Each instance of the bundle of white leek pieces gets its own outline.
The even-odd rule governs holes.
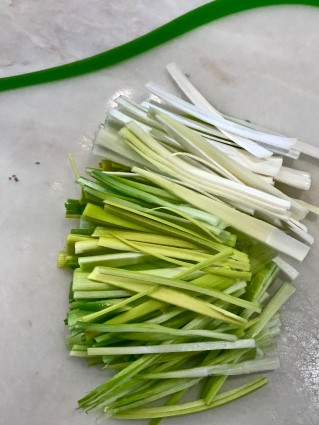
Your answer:
[[[150,425],[156,425],[163,418],[208,410],[248,394],[268,383],[266,377],[255,377],[238,386],[238,380],[232,383],[231,376],[262,372],[280,367],[274,339],[280,332],[279,309],[296,289],[290,282],[299,274],[287,259],[303,260],[314,240],[302,222],[308,212],[318,213],[318,208],[288,196],[274,186],[277,181],[297,188],[310,189],[310,175],[306,172],[283,166],[283,156],[297,158],[300,152],[319,157],[318,150],[314,147],[221,114],[197,90],[174,63],[166,68],[188,101],[169,93],[152,82],[145,85],[160,102],[138,104],[122,96],[116,99],[117,107],[108,111],[106,120],[97,133],[93,152],[101,157],[100,168],[87,170],[89,177],[81,177],[72,159],[71,163],[82,192],[80,200],[69,199],[66,204],[66,217],[79,218],[79,225],[68,234],[66,250],[60,253],[57,265],[74,270],[70,293],[70,308],[66,320],[69,330],[67,341],[71,355],[86,358],[90,364],[114,370],[113,376],[79,400],[79,406],[87,411],[94,410],[102,412],[100,418],[150,419]],[[184,401],[184,396],[189,390],[193,401]]]

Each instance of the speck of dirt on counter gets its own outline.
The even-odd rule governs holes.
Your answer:
[[[38,161],[35,162],[36,165],[40,165],[40,162]]]
[[[15,182],[19,182],[19,181],[18,177],[14,174],[10,177],[7,178],[10,180],[14,180]]]

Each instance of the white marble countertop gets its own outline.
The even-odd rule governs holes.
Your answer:
[[[0,249],[2,283],[0,287],[0,318],[2,325],[0,359],[0,425],[94,425],[96,416],[76,410],[76,402],[82,395],[102,382],[104,372],[87,366],[79,359],[69,358],[64,343],[65,328],[63,322],[67,309],[67,297],[70,274],[56,269],[57,252],[63,247],[70,224],[64,217],[64,200],[78,195],[67,160],[67,153],[72,152],[81,170],[89,162],[93,163],[90,152],[94,133],[116,93],[125,89],[131,96],[140,96],[144,83],[151,79],[165,85],[171,85],[163,67],[173,59],[189,74],[192,80],[218,108],[227,114],[243,118],[314,144],[319,145],[318,111],[319,107],[319,9],[297,6],[284,6],[250,11],[215,22],[123,64],[83,77],[0,94],[0,129],[1,139],[0,172],[0,189],[2,204],[0,219],[2,234]],[[65,63],[97,53],[136,37],[205,2],[199,0],[185,1],[172,0],[104,1],[47,0],[43,1],[0,0],[0,76],[6,76]],[[270,384],[258,392],[228,406],[195,416],[170,420],[171,425],[192,424],[197,420],[202,424],[218,423],[224,425],[310,425],[319,424],[319,299],[318,270],[319,251],[317,242],[307,259],[299,266],[300,276],[296,281],[297,292],[282,311],[283,331],[278,343],[282,366],[278,371],[269,374]],[[302,195],[304,199],[318,204],[319,182],[319,162],[302,156],[297,165],[301,169],[310,170],[313,176],[313,186],[310,192]],[[317,221],[311,217],[307,224],[314,235],[319,236]]]

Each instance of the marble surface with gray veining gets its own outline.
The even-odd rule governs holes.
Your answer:
[[[209,24],[167,44],[127,62],[93,74],[52,84],[37,86],[0,94],[0,120],[1,152],[0,156],[1,230],[0,258],[1,262],[0,311],[1,335],[0,366],[0,425],[87,425],[95,423],[95,416],[76,410],[76,400],[103,381],[107,373],[94,368],[88,369],[81,359],[69,358],[63,340],[65,333],[63,321],[67,308],[69,273],[56,269],[56,254],[63,246],[70,223],[63,218],[65,198],[78,195],[67,160],[67,153],[72,152],[80,169],[94,161],[90,153],[94,132],[119,93],[125,93],[138,99],[147,95],[143,87],[149,79],[174,88],[165,72],[165,65],[174,59],[212,103],[225,113],[249,120],[316,145],[319,141],[318,115],[319,107],[319,9],[296,6],[286,6],[250,11]],[[102,51],[136,37],[205,2],[198,0],[138,0],[134,2],[122,0],[55,0],[0,0],[0,76],[19,74],[77,60]],[[317,425],[319,421],[319,296],[318,273],[319,250],[317,243],[303,264],[299,265],[300,275],[296,281],[297,292],[284,308],[282,315],[282,334],[278,341],[281,369],[268,374],[271,384],[254,394],[228,406],[194,416],[169,420],[172,425],[191,424],[197,421],[204,425],[214,423],[225,425]],[[319,161],[303,157],[296,162],[296,167],[312,171],[313,186],[310,192],[302,195],[303,199],[319,204]],[[318,237],[318,221],[310,216],[307,224],[311,232]]]

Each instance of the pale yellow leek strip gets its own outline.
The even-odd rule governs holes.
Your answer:
[[[234,228],[255,239],[272,247],[277,250],[287,254],[298,260],[303,260],[309,251],[309,247],[289,236],[282,231],[263,221],[242,213],[226,205],[221,204],[194,191],[170,181],[158,174],[149,172],[134,166],[133,171],[146,178],[158,185],[170,191],[185,201],[196,207],[220,217],[231,224]]]
[[[221,290],[221,286],[223,289],[225,284],[227,289],[228,288],[233,286],[235,282],[235,280],[227,277],[209,274],[204,274],[201,276],[197,277],[193,279],[189,282],[193,285],[197,285],[203,287]]]
[[[170,211],[180,215],[182,217],[188,220],[201,229],[206,232],[208,231],[208,230],[205,225],[200,222],[200,221],[193,218],[184,212],[172,207],[157,207],[150,210],[150,211],[162,209]],[[248,263],[249,262],[249,258],[247,254],[238,250],[234,248],[233,247],[233,252],[231,256],[231,258],[236,259],[236,260]],[[220,244],[219,245],[220,250],[224,248],[226,251],[228,248],[228,246]]]
[[[221,261],[216,262],[216,264],[217,266],[228,267],[239,270],[250,271],[250,265],[249,261],[239,261],[229,258],[229,259]]]
[[[184,279],[194,272],[204,269],[209,266],[227,258],[231,256],[233,251],[230,247],[229,249],[221,252],[206,259],[201,261],[185,270],[174,276],[174,279],[178,279],[180,280]]]
[[[146,213],[142,211],[136,210],[126,205],[119,204],[116,202],[108,199],[103,201],[105,204],[118,209],[123,209],[127,214],[132,215],[136,215],[140,216],[144,218],[146,224],[150,223],[151,221],[155,223],[157,227],[159,226],[161,231],[166,232],[174,233],[179,236],[184,237],[188,239],[192,239],[192,242],[195,242],[200,245],[202,251],[202,245],[205,245],[205,249],[210,248],[216,251],[220,252],[229,247],[219,242],[215,242],[210,240],[207,236],[203,236],[194,231],[163,219],[159,217]],[[238,260],[247,261],[249,260],[247,254],[244,253],[233,248],[233,258]],[[160,226],[163,225],[164,227]]]
[[[117,236],[121,237],[130,241],[142,242],[160,245],[166,245],[176,247],[191,249],[198,249],[198,247],[194,244],[185,240],[169,236],[159,234],[155,233],[133,232],[134,231],[117,230],[113,229],[110,232],[110,229],[99,227],[97,227],[91,236],[98,237],[107,236],[111,234],[116,237]]]
[[[103,202],[107,205],[109,205],[117,210],[119,209],[124,210],[127,215],[132,217],[136,216],[140,216],[144,220],[146,225],[155,225],[162,230],[166,232],[174,233],[197,242],[198,243],[210,247],[219,251],[219,248],[225,246],[221,244],[211,241],[206,237],[200,235],[196,232],[172,222],[170,222],[157,216],[152,215],[144,212],[144,211],[137,210],[126,205],[120,204],[114,201],[106,198]],[[150,229],[143,230],[148,232]]]
[[[209,230],[205,225],[205,224],[200,222],[200,221],[195,219],[188,214],[178,209],[171,207],[157,207],[152,209],[149,211],[164,209],[162,210],[167,210],[179,215],[184,218],[186,219],[205,232],[208,233],[209,236],[213,236]],[[231,257],[237,260],[240,260],[244,262],[249,262],[249,258],[247,254],[240,251],[234,248]],[[220,250],[224,249],[227,250],[228,246],[220,244],[218,246]]]
[[[94,221],[94,223],[98,222],[102,226],[106,224],[109,225],[114,225],[131,229],[143,231],[147,232],[148,228],[144,226],[134,223],[122,218],[114,216],[106,211],[101,207],[88,202],[83,212],[82,217],[88,221]]]
[[[68,152],[68,158],[73,172],[76,179],[77,181],[80,178],[80,174],[77,167],[73,157],[70,152],[69,154]]]
[[[125,243],[124,241],[117,237],[105,236],[101,236],[97,241],[98,246],[107,248],[115,250],[126,251],[132,251],[136,252],[140,251],[136,248],[133,248],[132,246]]]
[[[233,324],[237,326],[246,326],[246,320],[234,314],[188,295],[180,291],[177,291],[170,288],[162,287],[149,294],[150,297],[160,301],[180,307],[187,310],[195,312],[199,314],[223,321],[223,322]],[[145,292],[150,289],[150,285],[145,283],[139,284],[134,282],[134,284],[128,282],[124,282],[124,280],[119,279],[115,285],[121,288],[136,292]],[[90,279],[106,283],[110,281],[109,276],[106,275],[99,272],[98,266],[89,276]]]
[[[206,253],[193,250],[146,243],[138,243],[124,239],[118,236],[114,239],[111,237],[100,237],[98,242],[99,246],[116,249],[120,249],[124,251],[138,251],[158,258],[162,260],[167,261],[180,266],[188,267],[192,267],[193,264],[185,261],[178,261],[180,260],[195,261],[199,262],[210,259],[211,255]],[[250,270],[250,266],[248,262],[241,262],[233,260],[229,263],[218,260],[216,263],[217,267],[216,269],[205,267],[205,271],[232,276],[236,275],[237,271],[227,270],[231,267],[239,271],[247,272]],[[251,274],[239,273],[238,276],[244,279],[250,280]],[[228,250],[227,246],[221,253]],[[117,244],[116,238],[119,240]]]
[[[210,258],[210,255],[205,253],[183,249],[169,247],[157,246],[156,247],[152,244],[130,242],[118,236],[119,241],[123,242],[123,249],[126,244],[129,250],[129,248],[155,257],[182,267],[192,267],[193,264],[179,259],[199,262],[204,260]],[[239,278],[243,280],[251,280],[251,273],[245,270],[247,269],[246,264],[241,268],[245,271],[228,269],[228,266],[224,266],[221,263],[217,268],[206,267],[204,271],[211,273],[230,277]],[[99,240],[99,245],[111,248],[110,238],[101,237]],[[237,268],[240,269],[240,263],[238,262]]]
[[[95,240],[90,236],[86,236],[75,234],[71,234],[71,233],[67,236],[66,241],[66,246],[68,255],[74,255],[75,253],[75,246],[76,242],[85,241],[90,241]]]
[[[191,291],[200,295],[206,295],[214,299],[216,298],[226,302],[246,308],[250,308],[256,311],[260,311],[260,306],[258,303],[250,302],[240,299],[229,294],[224,294],[220,291],[208,288],[204,288],[199,286],[195,286],[189,283],[173,278],[169,278],[153,275],[147,275],[142,272],[125,270],[126,269],[118,269],[110,267],[99,267],[99,273],[107,276],[109,284],[117,286],[118,282],[123,282],[122,281],[133,284],[138,284],[142,282],[147,284],[167,287],[171,287],[175,290],[179,289],[183,291]]]
[[[229,269],[222,267],[208,267],[203,270],[207,273],[231,278],[249,281],[251,280],[252,274],[251,272],[238,270]]]
[[[294,199],[294,201],[301,205],[301,206],[305,208],[311,212],[317,215],[319,215],[319,207],[311,204],[303,200],[299,199]]]
[[[192,217],[188,214],[184,212],[179,209],[171,207],[167,207],[160,206],[162,207],[157,207],[150,209],[149,210],[149,211],[166,210],[174,213],[184,218],[193,224],[205,233],[211,238],[218,240],[215,235],[211,232],[207,226],[206,226],[200,221]]]
[[[159,245],[129,241],[119,236],[114,237],[116,238],[101,236],[98,241],[99,246],[104,247],[115,247],[112,249],[120,249],[124,251],[139,251],[162,259],[166,261],[171,261],[168,259],[183,259],[193,261],[201,261],[211,256],[201,252],[179,248]],[[181,266],[185,266],[187,263],[182,262]],[[121,248],[114,248],[117,246],[121,246]]]
[[[94,239],[89,239],[91,240],[85,240],[76,242],[75,244],[74,251],[75,249],[75,254],[79,255],[87,253],[97,252],[104,251],[100,245],[99,247],[98,240]]]
[[[151,299],[147,301],[134,307],[130,310],[122,313],[104,322],[106,324],[122,324],[130,322],[135,321],[148,314],[161,309],[167,307],[167,303],[155,299]]]

